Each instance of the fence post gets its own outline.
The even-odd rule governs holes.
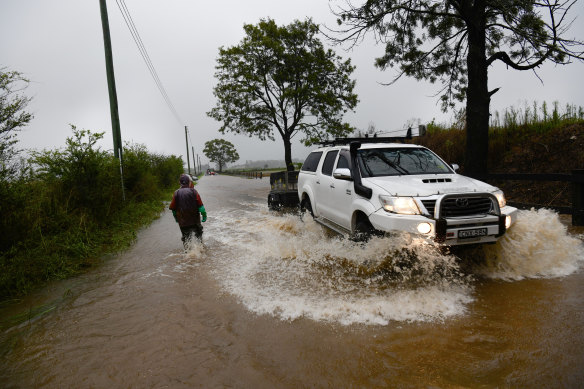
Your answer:
[[[578,169],[572,171],[573,178],[574,180],[572,184],[572,226],[584,226],[584,169]]]

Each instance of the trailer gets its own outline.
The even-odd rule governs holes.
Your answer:
[[[291,209],[299,207],[298,186],[298,177],[299,171],[281,171],[281,172],[270,173],[270,183],[271,189],[268,198],[268,205],[269,209],[278,211],[284,209]]]

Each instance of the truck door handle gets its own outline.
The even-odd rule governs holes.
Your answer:
[[[320,181],[318,180],[317,179],[316,184],[320,184]]]
[[[335,188],[334,184],[330,184],[331,189],[332,188]]]

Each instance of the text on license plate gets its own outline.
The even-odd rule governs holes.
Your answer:
[[[488,232],[487,228],[476,228],[478,229],[473,229],[459,230],[458,233],[458,238],[464,239],[465,238],[471,238],[485,236],[489,233]]]

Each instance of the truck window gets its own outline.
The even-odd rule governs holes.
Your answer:
[[[322,151],[316,151],[311,153],[310,153],[303,164],[301,170],[303,171],[316,172],[320,159],[322,155]]]
[[[358,154],[359,166],[363,177],[373,177],[403,175],[432,174],[437,174],[452,173],[449,167],[438,157],[428,149],[420,148],[373,148],[371,149],[362,149],[358,150]]]
[[[330,176],[332,176],[332,173],[335,160],[338,153],[338,150],[332,150],[334,151],[329,151],[326,155],[322,168],[322,174]]]
[[[338,168],[345,168],[350,169],[350,165],[348,160],[343,153],[341,153],[338,160],[337,167]]]

